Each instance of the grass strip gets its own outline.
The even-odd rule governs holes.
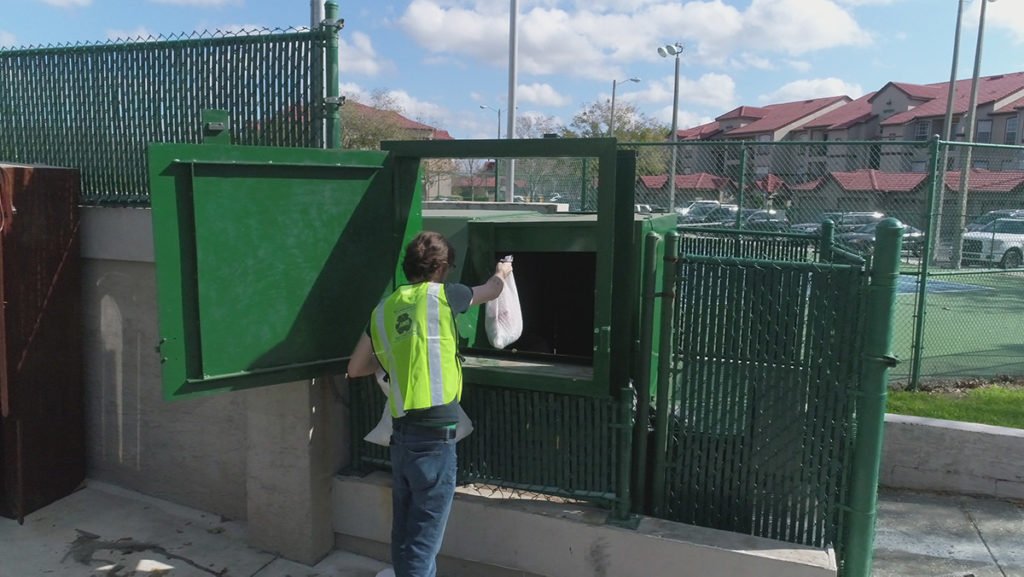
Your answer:
[[[1024,388],[1014,387],[988,386],[965,390],[941,391],[890,391],[887,412],[898,414],[965,422],[969,422],[1024,429]]]

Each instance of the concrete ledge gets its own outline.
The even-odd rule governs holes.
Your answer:
[[[514,211],[529,211],[548,214],[568,211],[569,204],[565,203],[556,203],[542,202],[522,203],[483,201],[425,201],[421,207],[426,210],[491,210]]]
[[[446,570],[455,575],[479,575],[479,567],[495,567],[494,575],[569,577],[598,577],[642,574],[646,577],[677,576],[684,567],[686,573],[706,577],[749,575],[789,577],[820,577],[837,575],[836,563],[832,549],[823,550],[645,517],[635,531],[605,524],[606,512],[580,505],[506,499],[498,500],[460,493],[456,498],[441,555],[449,559]],[[361,554],[385,558],[390,537],[391,500],[389,475],[377,473],[364,477],[335,477],[332,492],[334,529],[340,546],[357,548]],[[449,561],[457,559],[465,571]]]
[[[880,483],[887,487],[946,492],[1024,501],[1024,430],[986,425],[899,415],[887,414]]]

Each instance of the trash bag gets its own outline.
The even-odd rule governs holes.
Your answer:
[[[498,349],[503,349],[518,340],[522,334],[523,328],[523,321],[520,303],[513,272],[505,280],[505,287],[497,298],[485,304],[485,331],[491,345]]]
[[[377,425],[364,437],[364,441],[383,446],[389,446],[393,427],[393,420],[390,408],[390,403],[386,400],[383,407],[382,415]],[[458,408],[458,421],[456,427],[455,442],[460,441],[474,431],[474,427],[471,420],[459,404]],[[378,370],[376,374],[377,383],[385,393],[385,396],[389,394],[390,386],[386,374],[383,370]]]

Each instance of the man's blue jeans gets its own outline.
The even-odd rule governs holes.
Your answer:
[[[416,429],[396,428],[392,435],[390,452],[393,474],[393,514],[391,540],[391,555],[396,577],[436,577],[436,557],[440,550],[454,495],[456,476],[456,444],[454,440],[444,440],[435,436],[425,435]]]

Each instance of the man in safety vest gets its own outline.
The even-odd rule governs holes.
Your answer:
[[[457,348],[458,336],[454,316],[466,311],[470,306],[495,299],[503,291],[505,278],[513,271],[511,263],[499,262],[492,277],[485,283],[471,288],[465,285],[444,282],[456,259],[455,250],[444,236],[435,232],[422,232],[407,245],[402,267],[409,284],[400,287],[372,311],[369,331],[358,342],[348,365],[348,377],[371,375],[380,367],[388,374],[389,403],[393,420],[390,454],[393,476],[393,512],[391,542],[392,563],[397,577],[435,577],[436,557],[440,549],[455,490],[456,470],[455,433],[462,387],[462,371]]]

